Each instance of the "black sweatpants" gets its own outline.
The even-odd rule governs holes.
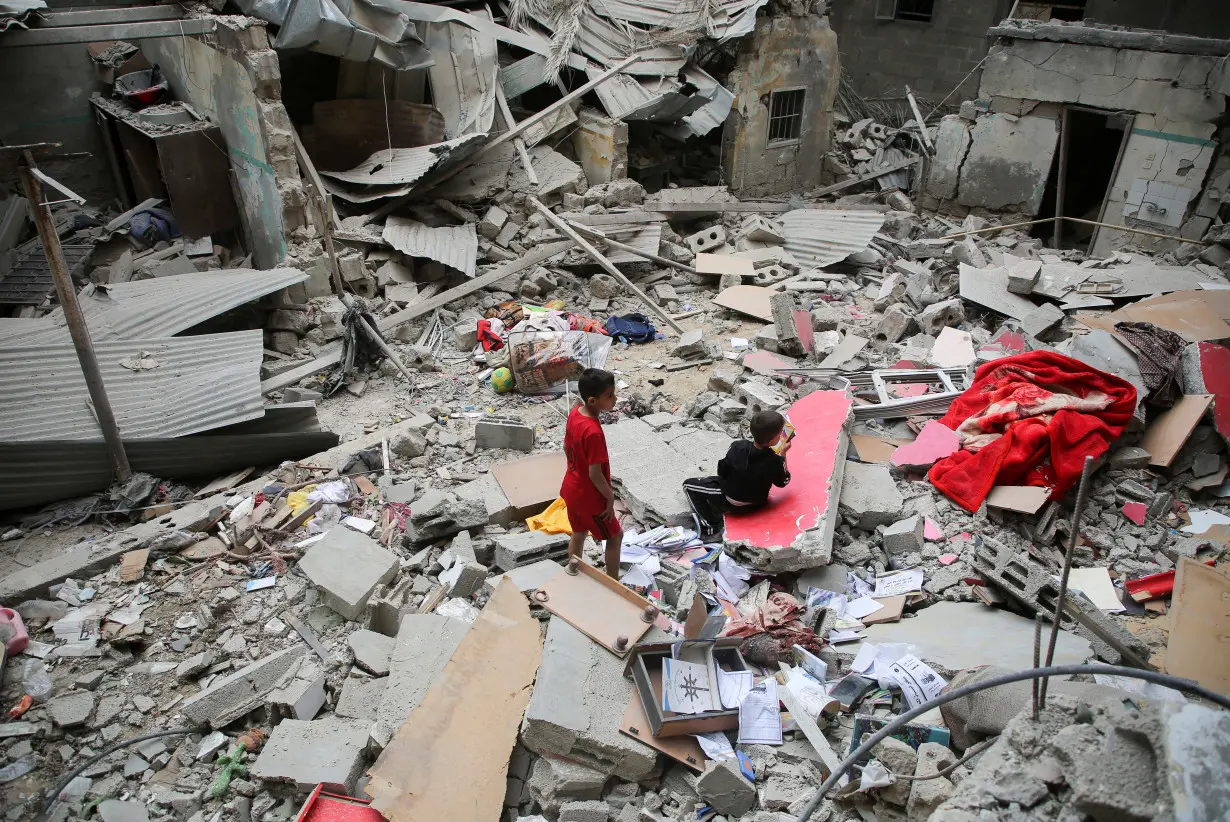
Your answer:
[[[718,476],[692,478],[685,481],[682,487],[695,514],[700,519],[703,532],[702,536],[721,533],[724,527],[724,514],[733,508],[721,490]]]

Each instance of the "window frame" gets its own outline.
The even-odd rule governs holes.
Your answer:
[[[900,8],[900,0],[875,0],[873,14],[874,20],[930,24],[934,19],[936,0],[931,0],[931,11],[926,18],[911,16],[902,18]]]
[[[806,87],[800,86],[772,90],[769,95],[767,129],[766,134],[768,147],[776,148],[801,143],[803,122],[808,98]],[[774,115],[774,100],[780,95],[793,94],[799,94],[799,101],[797,113]],[[773,137],[773,128],[775,120],[793,120],[797,127],[793,136],[783,137]]]

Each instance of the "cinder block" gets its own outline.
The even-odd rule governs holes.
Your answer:
[[[516,418],[492,416],[481,419],[475,426],[475,440],[477,448],[488,449],[508,449],[529,452],[533,450],[535,441],[535,432],[533,427]]]
[[[299,568],[320,591],[324,603],[349,621],[357,620],[362,613],[372,593],[377,586],[391,581],[400,567],[397,556],[379,546],[375,541],[355,531],[339,525],[327,532],[323,539],[312,545],[299,562]]]
[[[302,660],[295,672],[284,677],[281,685],[270,692],[268,696],[269,704],[279,707],[285,714],[294,719],[303,721],[312,720],[326,703],[325,680],[325,672],[316,655],[307,655]]]
[[[726,244],[727,236],[725,229],[719,224],[691,235],[685,240],[689,248],[695,253],[702,253]]]
[[[553,560],[566,558],[570,538],[569,534],[550,534],[540,531],[528,531],[523,533],[505,535],[496,538],[495,565],[503,571],[507,571],[544,560]]]
[[[364,754],[367,742],[367,728],[364,722],[323,719],[309,722],[287,719],[278,724],[252,767],[252,775],[263,781],[294,783],[300,790],[310,791],[320,784],[327,790],[351,795],[365,763]]]
[[[214,729],[224,726],[261,705],[264,697],[276,686],[285,674],[309,652],[305,646],[298,645],[266,656],[229,675],[182,703],[179,711],[190,721],[200,724],[209,723]]]
[[[915,515],[909,518],[896,522],[885,530],[883,536],[885,550],[890,557],[899,556],[920,551],[923,545],[924,520],[921,516]]]
[[[767,410],[778,411],[788,403],[788,398],[775,387],[760,380],[748,380],[735,387],[734,394],[746,405],[746,413],[748,417],[760,411]]]

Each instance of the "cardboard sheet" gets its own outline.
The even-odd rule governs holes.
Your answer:
[[[869,340],[853,334],[846,334],[831,353],[820,362],[820,367],[827,368],[838,368],[853,358],[868,344]]]
[[[371,780],[365,791],[373,797],[372,806],[393,822],[434,822],[445,819],[497,819],[502,813],[509,763],[543,651],[539,622],[530,615],[528,601],[509,580],[502,581],[418,707],[414,709],[369,772]]]
[[[864,434],[851,434],[851,444],[857,453],[859,460],[864,463],[887,464],[891,463],[891,458],[898,448],[911,442],[910,440],[881,437]]]
[[[1230,315],[1230,291],[1216,291],[1201,290],[1177,292],[1136,302],[1114,312],[1098,316],[1082,313],[1075,315],[1078,320],[1088,326],[1113,332],[1116,322],[1148,322],[1176,333],[1190,342],[1218,340],[1230,337],[1230,325],[1225,321]]]
[[[713,275],[735,274],[742,276],[754,276],[755,271],[753,259],[732,256],[721,254],[697,253],[693,264],[698,273]]]
[[[685,735],[671,737],[656,737],[652,734],[649,721],[642,706],[639,694],[633,693],[619,728],[622,733],[654,748],[698,773],[703,771],[709,760],[693,735]]]
[[[1089,568],[1074,568],[1070,570],[1069,582],[1070,586],[1081,590],[1093,603],[1098,609],[1108,612],[1119,612],[1125,610],[1117,594],[1109,575],[1108,569],[1103,567],[1091,567]]]
[[[1165,658],[1165,671],[1173,675],[1193,679],[1203,686],[1221,693],[1230,693],[1230,655],[1225,652],[1230,637],[1230,581],[1224,572],[1189,558],[1182,558],[1177,571],[1171,607],[1169,640]]]
[[[567,466],[566,458],[563,451],[539,454],[494,465],[491,470],[509,502],[514,508],[546,507],[558,497]]]
[[[712,300],[715,304],[761,320],[767,323],[772,323],[773,319],[770,307],[770,299],[772,292],[767,288],[749,285],[739,285],[725,289]]]
[[[1036,513],[1046,501],[1050,494],[1049,489],[1035,486],[994,486],[985,501],[988,506],[1013,511],[1030,514]]]
[[[880,598],[875,600],[882,605],[881,609],[859,620],[866,625],[900,621],[907,598],[907,594]]]
[[[1169,466],[1204,414],[1213,398],[1209,393],[1182,396],[1172,408],[1163,413],[1149,425],[1139,446],[1150,453],[1150,465],[1164,467]]]

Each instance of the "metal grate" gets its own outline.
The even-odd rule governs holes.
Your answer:
[[[801,135],[801,130],[805,97],[805,90],[796,90],[772,91],[770,100],[769,140],[774,141],[798,139]]]
[[[933,16],[935,0],[897,0],[895,14],[895,19],[930,22]]]

